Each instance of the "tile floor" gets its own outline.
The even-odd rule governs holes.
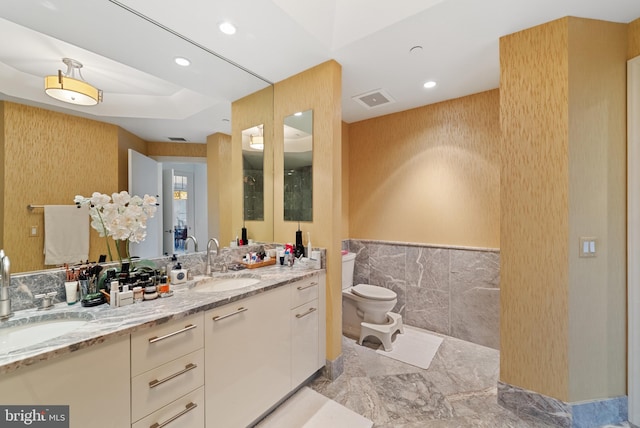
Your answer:
[[[316,378],[309,386],[314,390],[365,417],[373,421],[374,428],[417,428],[436,427],[440,428],[479,427],[546,428],[550,426],[532,419],[521,418],[497,404],[496,387],[499,371],[499,351],[443,335],[444,339],[428,370],[422,369],[386,357],[375,352],[376,345],[358,346],[354,340],[343,337],[344,373],[333,382],[323,377]]]

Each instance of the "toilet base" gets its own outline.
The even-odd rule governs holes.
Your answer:
[[[389,312],[387,314],[387,323],[383,324],[374,324],[365,322],[361,322],[361,330],[360,337],[358,341],[358,344],[362,345],[365,338],[369,336],[373,336],[379,339],[383,346],[385,352],[390,352],[393,348],[391,338],[394,333],[398,331],[402,334],[404,333],[402,318],[400,314]]]

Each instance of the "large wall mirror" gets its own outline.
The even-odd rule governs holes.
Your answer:
[[[169,31],[154,24],[112,2],[87,2],[83,0],[5,0],[0,5],[0,37],[13,42],[0,45],[0,69],[5,71],[0,82],[0,100],[27,105],[68,115],[69,123],[77,123],[77,116],[105,123],[114,124],[147,142],[169,142],[172,137],[184,137],[188,143],[207,144],[207,136],[217,133],[231,135],[231,104],[237,100],[272,86],[270,82]],[[2,235],[2,246],[10,257],[13,273],[40,270],[48,266],[44,266],[42,230],[39,237],[26,237],[30,222],[43,217],[42,209],[27,215],[27,205],[72,204],[75,194],[90,194],[94,191],[111,192],[100,188],[104,180],[82,190],[70,185],[63,177],[70,170],[58,166],[73,165],[73,174],[81,182],[88,182],[81,175],[100,178],[108,168],[110,188],[115,188],[111,167],[115,176],[122,163],[113,153],[121,149],[123,135],[95,137],[96,132],[69,126],[57,117],[50,125],[50,135],[38,135],[38,150],[55,160],[56,168],[11,165],[11,173],[19,177],[21,171],[31,171],[38,176],[37,183],[24,189],[10,189],[12,193],[4,195],[12,204],[3,206],[0,220],[5,231],[19,231]],[[64,67],[61,57],[70,57],[84,63],[83,78],[104,91],[103,102],[93,107],[73,106],[50,98],[44,94],[43,78]],[[84,168],[66,158],[71,153],[80,154],[97,146],[98,139],[101,150],[109,151],[110,157],[104,157]],[[20,117],[4,128],[16,133],[17,128],[28,128],[34,118]],[[272,224],[272,215],[256,204],[251,216],[266,218]],[[176,56],[186,56],[191,62],[191,67],[180,67],[173,62]],[[231,207],[224,205],[216,209],[231,212]],[[144,135],[147,130],[153,130],[158,137]],[[247,173],[256,181],[255,191],[259,184],[256,175]],[[35,138],[20,144],[34,144]],[[177,124],[182,125],[181,131],[172,127]],[[273,177],[266,177],[268,186]],[[20,138],[27,134],[17,131]],[[72,9],[73,14],[61,13]],[[200,242],[200,250],[207,244]],[[123,185],[117,190],[128,190]]]
[[[284,118],[284,221],[305,221],[309,222],[313,220],[313,170],[312,166],[313,160],[313,110],[301,111]]]
[[[261,124],[242,131],[242,151],[243,173],[243,220],[248,221],[264,221],[264,146],[264,137],[263,133],[264,125]]]

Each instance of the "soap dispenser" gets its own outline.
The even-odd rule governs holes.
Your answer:
[[[173,284],[179,284],[183,283],[187,281],[187,270],[182,268],[181,264],[178,262],[174,267],[171,272],[171,281],[169,281]]]

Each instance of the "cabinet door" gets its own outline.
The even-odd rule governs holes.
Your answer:
[[[130,376],[129,349],[130,345],[129,334],[48,361],[44,361],[0,376],[0,403],[7,405],[69,405],[70,428],[121,428],[130,426]],[[106,411],[109,417],[104,417]]]
[[[319,346],[319,321],[318,300],[316,299],[290,311],[290,316],[292,328],[292,380],[291,389],[294,389],[315,372],[319,366],[318,360]]]
[[[281,287],[208,311],[205,315],[205,376],[206,422],[207,427],[221,427],[230,428],[247,426],[287,394],[290,390],[291,344],[291,333],[289,321],[289,287]]]

